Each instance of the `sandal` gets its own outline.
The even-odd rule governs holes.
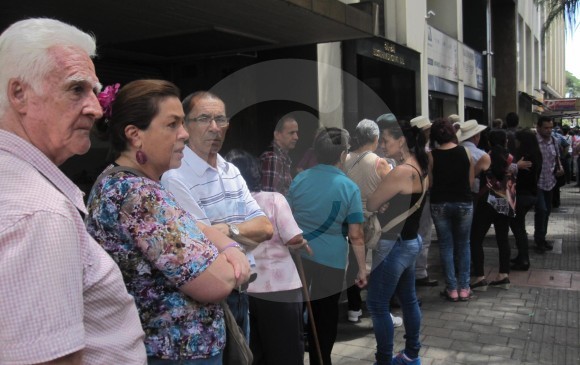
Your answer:
[[[451,290],[447,289],[446,289],[440,293],[440,294],[448,300],[453,302],[457,302],[458,300],[458,293],[456,289]]]
[[[459,300],[462,301],[466,301],[470,300],[472,296],[472,292],[470,288],[464,288],[459,290]]]

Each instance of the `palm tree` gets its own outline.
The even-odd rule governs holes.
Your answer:
[[[538,5],[544,6],[547,10],[547,15],[543,29],[544,35],[554,21],[559,18],[563,18],[566,25],[566,32],[571,31],[573,34],[573,30],[576,28],[576,24],[580,10],[580,0],[535,0]]]

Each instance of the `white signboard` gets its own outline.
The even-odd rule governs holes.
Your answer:
[[[463,45],[463,59],[464,77],[464,81],[465,85],[474,88],[482,90],[484,89],[483,76],[483,59],[481,53],[475,51],[467,46]]]
[[[427,38],[428,74],[449,80],[454,81],[458,81],[458,42],[454,39],[448,36],[436,29],[430,26],[426,26]]]

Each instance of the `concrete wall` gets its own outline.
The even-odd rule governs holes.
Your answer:
[[[493,56],[493,71],[495,78],[495,92],[493,114],[488,118],[491,120],[497,117],[502,118],[509,112],[518,110],[518,77],[517,59],[518,55],[517,50],[517,32],[516,28],[517,20],[517,10],[514,1],[496,0],[491,0],[491,4]]]
[[[543,77],[542,78],[545,83],[558,94],[553,96],[563,97],[566,91],[565,82],[565,35],[564,24],[562,20],[554,22],[545,36],[544,57]]]
[[[318,70],[318,96],[320,125],[327,127],[336,127],[343,128],[344,124],[343,105],[342,101],[343,95],[342,64],[341,60],[342,56],[341,51],[340,42],[335,42],[331,43],[317,44]]]
[[[461,14],[461,0],[427,0],[427,10],[432,10],[437,14],[429,19],[429,24],[451,37],[462,41],[462,28],[458,24],[462,17]]]

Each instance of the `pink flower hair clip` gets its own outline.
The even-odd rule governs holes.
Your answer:
[[[103,110],[103,115],[106,119],[108,121],[112,114],[112,106],[120,87],[120,83],[115,83],[117,84],[106,86],[104,90],[97,95],[98,100]]]

